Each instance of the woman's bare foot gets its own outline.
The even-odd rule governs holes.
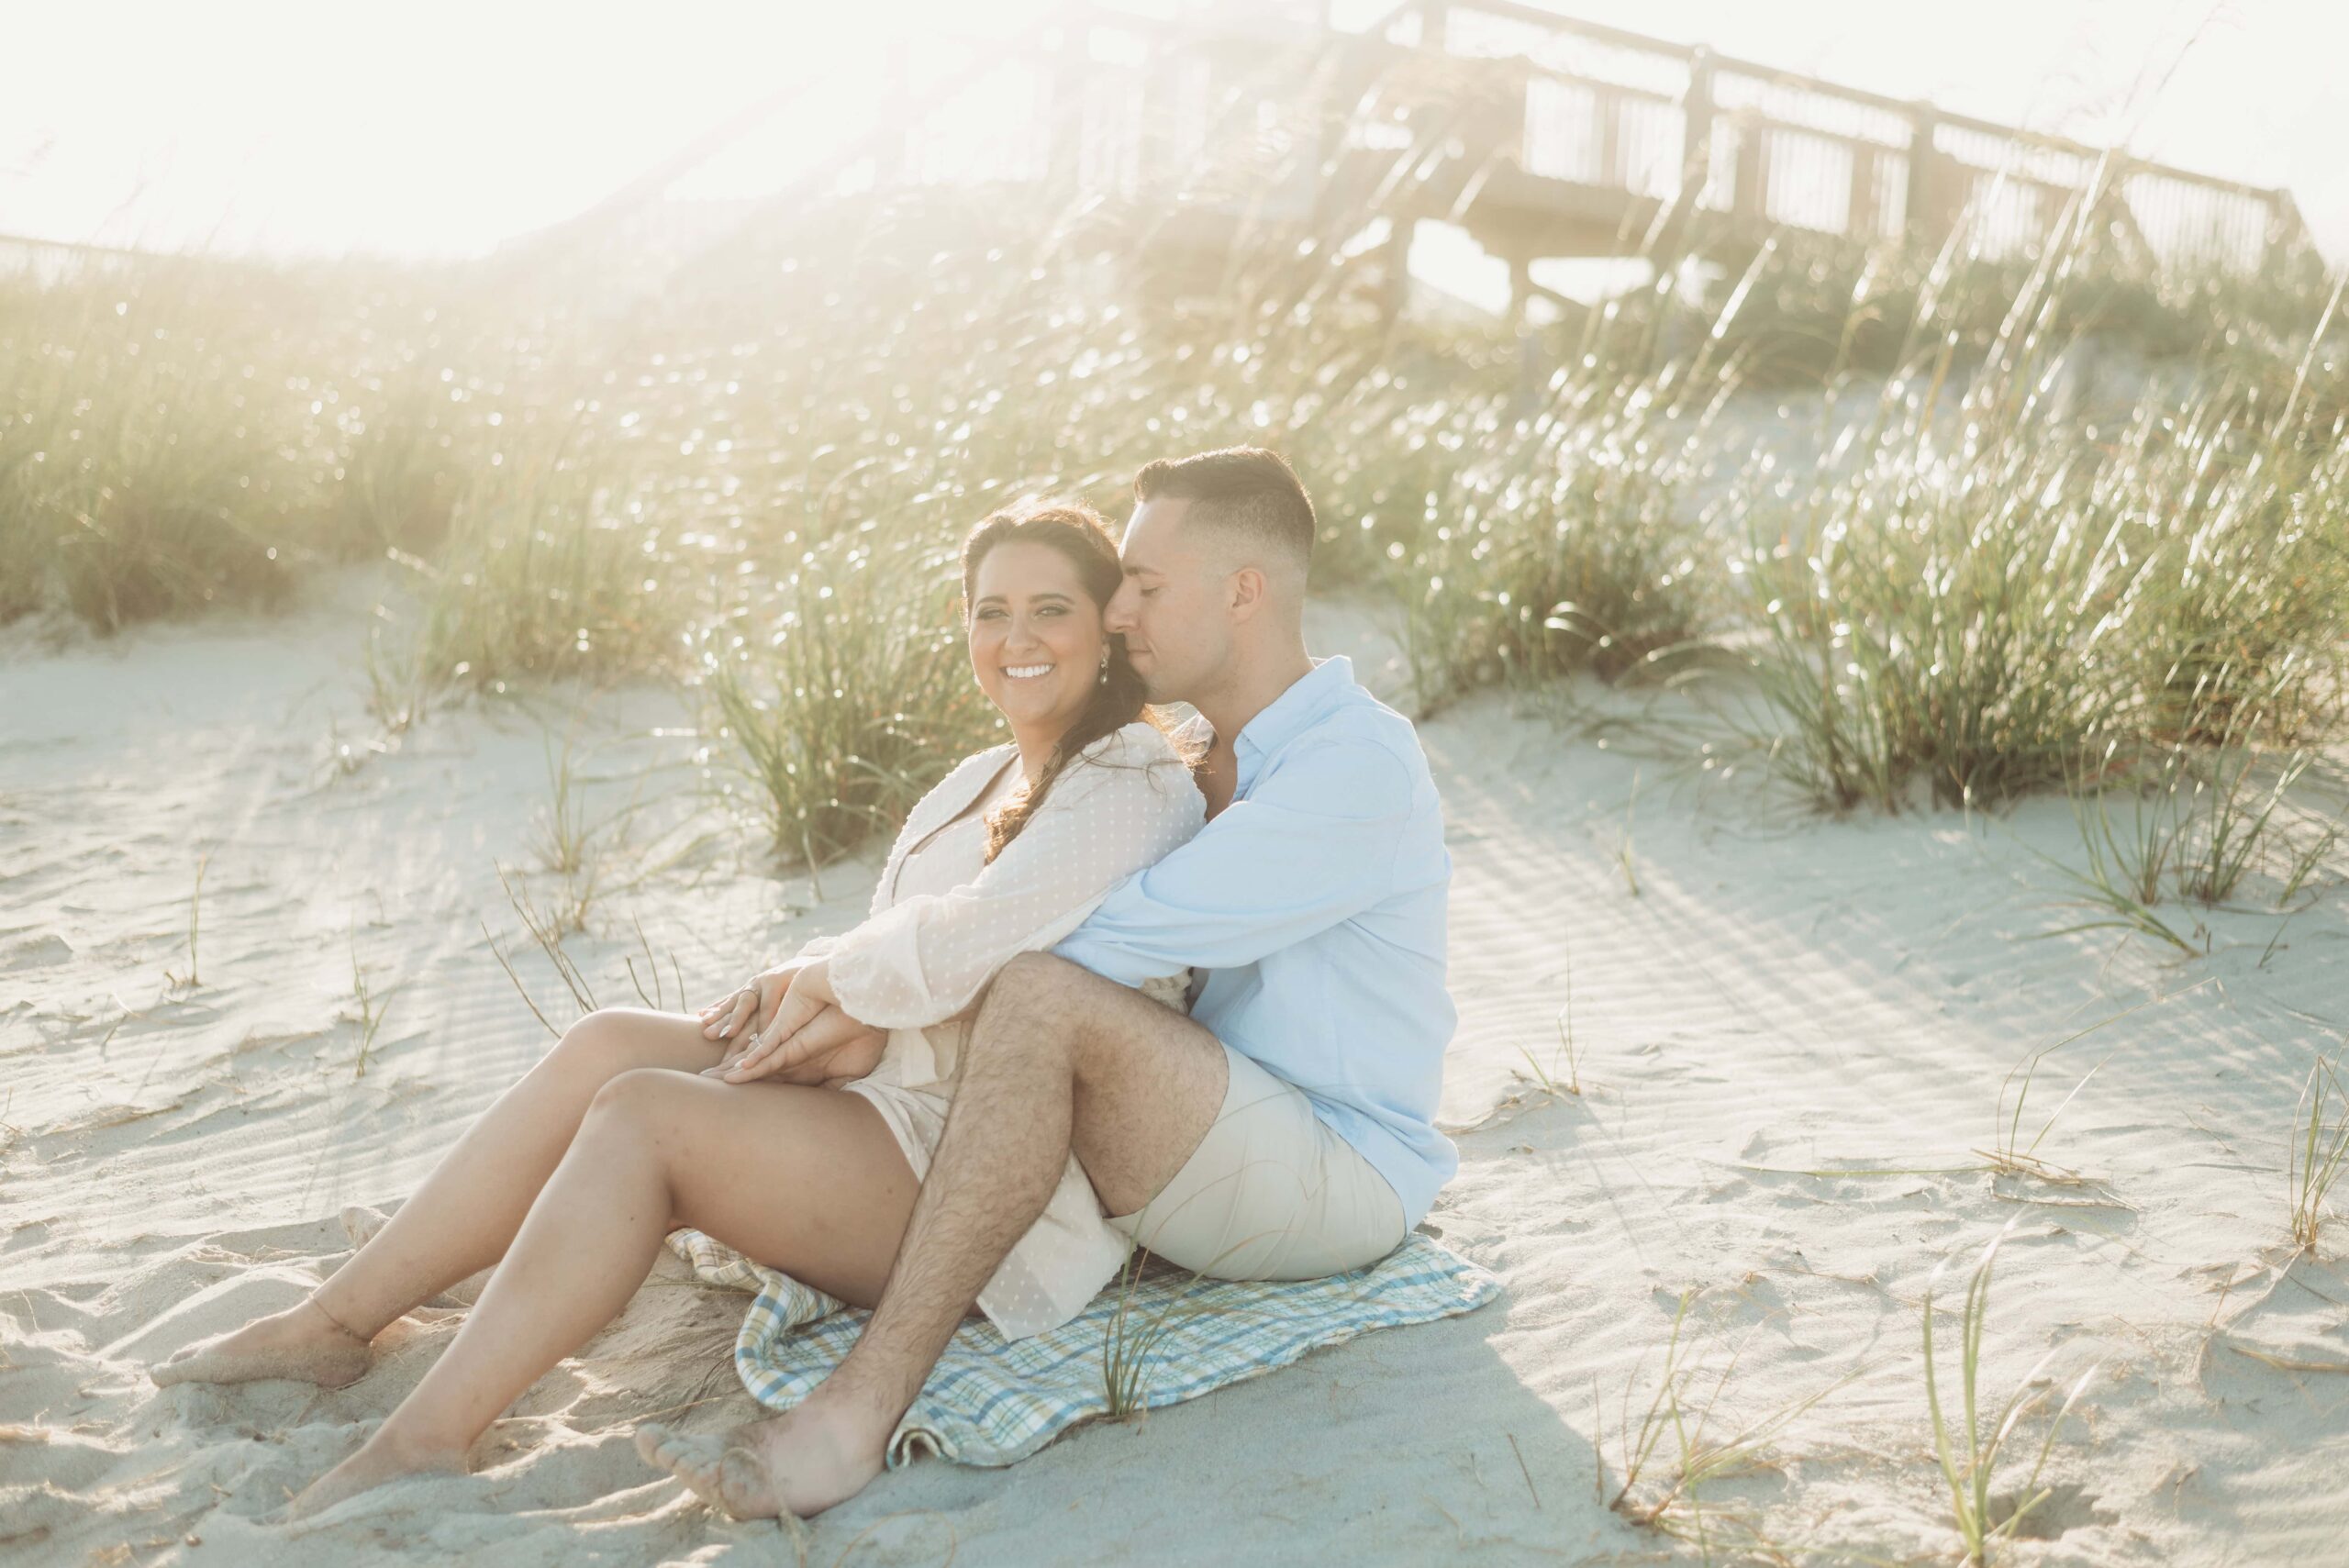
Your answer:
[[[439,1473],[466,1474],[466,1453],[462,1448],[415,1444],[402,1440],[386,1423],[366,1440],[360,1450],[298,1494],[288,1506],[285,1518],[288,1522],[309,1518],[357,1494],[410,1476]]]
[[[885,1470],[887,1433],[819,1405],[820,1394],[781,1416],[715,1435],[685,1435],[649,1421],[635,1431],[637,1450],[648,1463],[674,1473],[703,1499],[740,1519],[776,1518],[785,1511],[804,1518],[851,1498]]]
[[[346,1329],[311,1297],[291,1308],[259,1319],[237,1330],[182,1350],[150,1370],[150,1378],[161,1387],[186,1382],[234,1383],[270,1378],[285,1378],[310,1382],[325,1387],[341,1387],[364,1375],[373,1360],[369,1343]]]

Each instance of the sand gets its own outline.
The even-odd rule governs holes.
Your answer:
[[[392,738],[366,717],[357,646],[364,585],[279,619],[220,618],[50,650],[20,633],[0,655],[0,1557],[12,1563],[639,1563],[734,1561],[1012,1564],[1701,1561],[1701,1551],[1601,1506],[1622,1483],[1621,1416],[1646,1407],[1683,1291],[1697,1353],[1722,1385],[1714,1432],[1820,1398],[1777,1432],[1769,1467],[1700,1493],[1719,1529],[1744,1517],[1790,1551],[1948,1561],[1955,1545],[1925,1418],[1920,1294],[1945,1258],[1944,1301],[1977,1251],[2011,1220],[1984,1340],[1984,1396],[1999,1401],[2046,1351],[2051,1384],[2099,1365],[2046,1467],[2061,1492],[2014,1560],[2053,1564],[2340,1562],[2349,1500],[2349,1219],[2312,1257],[2293,1258],[2286,1229],[2284,1140],[2302,1076],[2349,1021],[2349,944],[2338,862],[2306,913],[2203,912],[2211,951],[2184,960],[2110,930],[2030,940],[2083,917],[2031,849],[2081,862],[2069,807],[2042,799],[2008,816],[1816,818],[1749,773],[1679,771],[1569,735],[1492,695],[1423,725],[1456,854],[1452,955],[1461,1017],[1443,1104],[1464,1161],[1428,1226],[1506,1281],[1503,1298],[1469,1317],[1366,1337],[1135,1424],[1084,1427],[1008,1472],[919,1462],[790,1535],[713,1516],[635,1453],[631,1424],[652,1414],[702,1430],[754,1415],[727,1361],[744,1297],[694,1287],[669,1259],[614,1325],[532,1388],[476,1449],[473,1474],[389,1487],[296,1529],[272,1522],[289,1495],[352,1450],[446,1345],[463,1308],[428,1307],[384,1334],[376,1369],[351,1387],[152,1385],[148,1363],[298,1296],[351,1255],[340,1210],[397,1202],[478,1111],[551,1042],[490,952],[484,922],[558,1026],[577,1009],[513,917],[494,862],[551,900],[529,845],[566,731],[591,818],[639,803],[602,845],[604,889],[570,951],[598,1001],[637,1001],[624,958],[656,953],[667,1004],[713,995],[753,963],[862,914],[875,860],[783,875],[709,804],[689,712],[651,690],[463,705]],[[2048,1060],[2024,1135],[2100,1060],[2037,1151],[2083,1181],[1952,1173],[1821,1178],[1787,1172],[1833,1166],[1968,1167],[1993,1138],[2001,1078],[2030,1051],[2111,1018]],[[1316,635],[1382,690],[1399,691],[1399,667],[1359,613],[1323,606]],[[1556,1018],[1570,998],[1581,1094],[1542,1090],[1524,1053],[1560,1077]],[[354,962],[382,1008],[363,1068]]]

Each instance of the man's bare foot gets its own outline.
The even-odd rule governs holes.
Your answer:
[[[313,1483],[290,1502],[285,1516],[287,1522],[306,1518],[362,1492],[414,1475],[441,1473],[466,1474],[465,1450],[406,1443],[380,1427],[355,1453]]]
[[[852,1497],[885,1470],[888,1431],[874,1431],[874,1422],[853,1420],[819,1403],[820,1394],[781,1416],[715,1435],[686,1435],[649,1421],[635,1429],[636,1447],[648,1463],[674,1473],[703,1499],[740,1519],[812,1516]]]
[[[184,1349],[150,1370],[150,1378],[161,1387],[186,1382],[233,1383],[270,1378],[285,1378],[310,1382],[325,1387],[341,1387],[363,1376],[371,1363],[370,1343],[347,1329],[313,1299],[306,1298],[294,1307],[256,1320],[239,1329]]]

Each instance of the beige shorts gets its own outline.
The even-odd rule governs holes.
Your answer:
[[[1343,1139],[1316,1116],[1307,1095],[1228,1044],[1229,1084],[1217,1120],[1164,1189],[1133,1215],[1107,1217],[1106,1223],[1179,1266],[1223,1279],[1307,1279],[1349,1271],[1378,1261],[1400,1244],[1406,1231],[1400,1202],[1389,1183]]]

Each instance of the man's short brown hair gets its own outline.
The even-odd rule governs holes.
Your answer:
[[[1179,459],[1159,459],[1141,468],[1133,484],[1136,503],[1163,498],[1188,501],[1186,520],[1201,519],[1265,550],[1274,560],[1293,562],[1300,580],[1309,569],[1317,526],[1314,509],[1302,484],[1286,460],[1270,450],[1241,446],[1208,451]]]

